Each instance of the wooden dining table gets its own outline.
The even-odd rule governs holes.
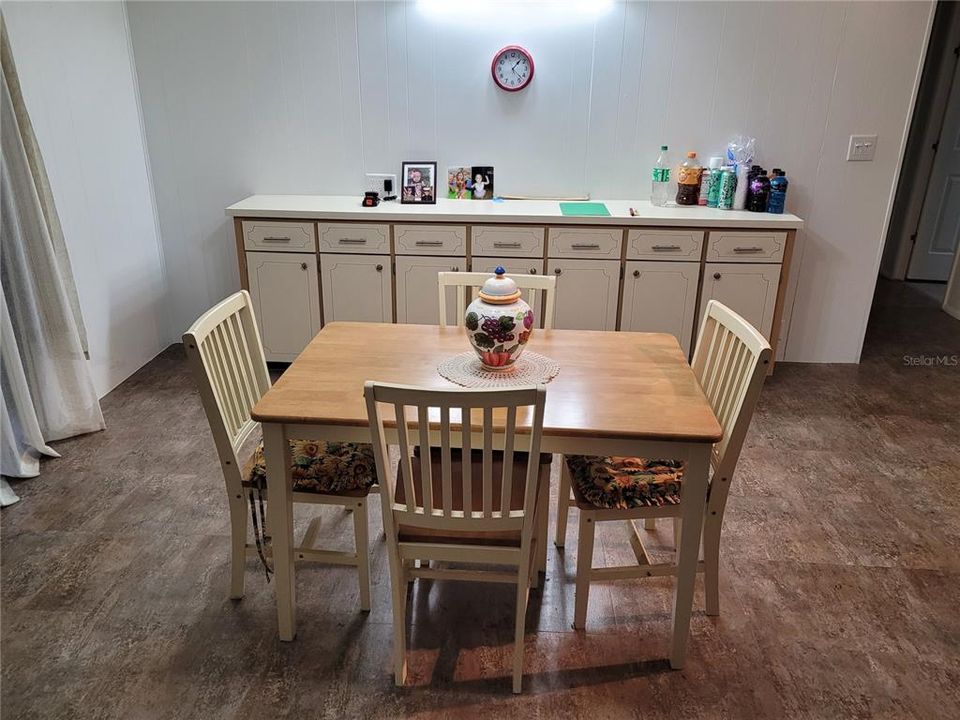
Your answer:
[[[528,347],[557,361],[561,371],[547,386],[542,442],[542,452],[597,455],[635,455],[686,460],[681,499],[682,528],[673,611],[673,634],[670,659],[672,668],[684,667],[712,447],[722,436],[722,430],[676,339],[669,334],[568,330],[535,330]],[[295,576],[291,466],[288,438],[370,442],[370,434],[363,392],[365,380],[438,388],[457,388],[438,373],[437,366],[443,359],[470,349],[464,328],[421,325],[335,322],[326,325],[255,406],[251,416],[262,424],[267,471],[268,505],[280,640],[289,641],[295,638]]]

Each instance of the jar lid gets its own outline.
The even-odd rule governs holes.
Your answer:
[[[501,265],[494,269],[495,275],[484,282],[483,286],[479,292],[479,297],[486,302],[494,304],[508,304],[513,302],[520,298],[522,294],[517,287],[515,281],[505,275],[505,270]]]

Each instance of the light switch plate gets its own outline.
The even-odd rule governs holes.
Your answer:
[[[397,196],[397,178],[396,174],[388,173],[367,173],[365,176],[365,191],[374,191],[379,193],[381,200],[388,195]],[[384,181],[388,179],[392,180],[392,192],[386,193],[384,189]]]
[[[872,161],[874,158],[878,135],[850,135],[848,150],[846,158],[847,161]]]

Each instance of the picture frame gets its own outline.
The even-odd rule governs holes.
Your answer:
[[[437,161],[404,161],[402,165],[400,179],[400,198],[401,204],[435,204],[437,197]]]

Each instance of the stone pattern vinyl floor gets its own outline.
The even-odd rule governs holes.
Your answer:
[[[13,718],[443,718],[458,717],[513,718],[960,718],[960,369],[928,358],[960,354],[960,323],[939,311],[929,298],[903,284],[881,283],[861,365],[781,365],[766,385],[731,492],[724,531],[720,618],[705,617],[699,579],[687,667],[673,672],[667,664],[673,580],[666,578],[593,586],[586,632],[572,632],[576,518],[572,512],[566,552],[549,548],[546,586],[533,594],[527,629],[524,694],[511,696],[509,678],[514,596],[510,586],[418,581],[410,601],[410,686],[396,690],[390,674],[391,608],[378,500],[372,502],[373,612],[359,613],[354,570],[304,565],[298,571],[298,637],[292,644],[278,642],[272,591],[254,560],[248,563],[247,595],[240,603],[228,600],[228,525],[223,485],[211,437],[180,346],[170,347],[103,400],[108,431],[57,443],[62,459],[45,462],[40,478],[14,484],[23,501],[2,512],[2,716]],[[622,525],[598,530],[596,562],[627,562],[632,554]],[[325,508],[319,542],[351,544],[350,515]],[[649,542],[667,552],[672,543],[669,523],[662,523]]]

